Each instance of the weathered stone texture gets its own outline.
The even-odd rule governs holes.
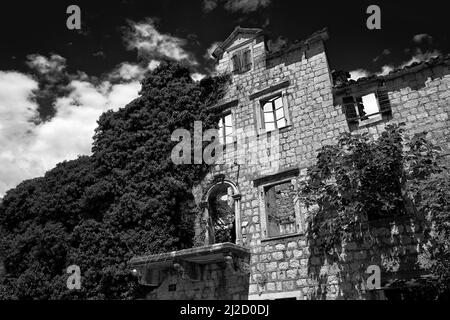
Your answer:
[[[157,289],[152,291],[147,297],[147,299],[154,300],[244,300],[248,299],[249,285],[249,279],[248,274],[232,270],[228,268],[223,264],[218,263],[203,265],[200,279],[192,280],[186,276],[182,276],[173,270],[170,275],[166,277],[164,281]]]
[[[246,281],[242,278],[218,276],[218,270],[205,271],[210,279],[202,283],[188,282],[178,282],[177,297],[206,299],[221,298],[220,291],[226,287],[231,289],[227,297],[245,298],[242,286],[248,285],[249,298],[293,297],[307,299],[326,299],[364,298],[364,287],[365,271],[368,265],[375,264],[381,266],[384,281],[395,274],[416,272],[415,261],[418,248],[423,239],[421,222],[416,220],[382,221],[376,226],[371,225],[372,237],[359,243],[347,243],[339,256],[339,263],[327,262],[319,253],[320,242],[306,239],[305,211],[300,203],[295,234],[270,238],[267,233],[267,220],[262,199],[264,188],[259,185],[260,181],[276,182],[277,176],[294,168],[299,171],[289,180],[295,185],[306,177],[307,169],[315,160],[318,151],[322,146],[334,143],[339,134],[350,130],[340,99],[347,89],[334,89],[322,38],[311,39],[293,49],[277,53],[268,53],[261,37],[257,36],[250,44],[253,57],[253,69],[243,74],[234,74],[222,102],[238,101],[236,106],[231,108],[234,132],[251,131],[258,136],[256,142],[246,138],[244,143],[228,145],[224,156],[225,162],[214,166],[205,178],[193,191],[198,204],[207,202],[207,194],[213,185],[225,179],[235,186],[238,206],[238,244],[250,248],[250,273]],[[450,151],[449,131],[450,91],[450,74],[448,61],[435,66],[429,66],[375,80],[375,85],[381,82],[389,100],[391,111],[390,117],[359,128],[355,132],[367,132],[377,138],[387,123],[404,123],[408,135],[427,130],[433,140]],[[275,93],[282,93],[288,112],[288,125],[265,136],[260,130],[258,110],[261,106],[261,100]],[[218,64],[218,72],[231,72],[231,57],[233,53],[225,50]],[[278,205],[284,210],[297,210],[281,196]],[[279,138],[275,152],[264,143],[256,143]],[[229,47],[249,41],[249,37],[236,39]],[[265,161],[256,163],[250,161],[252,154]],[[168,293],[157,298],[173,299],[175,295]],[[227,285],[222,282],[226,277]],[[170,279],[163,285],[168,286]]]
[[[368,265],[373,264],[381,265],[383,272],[398,272],[398,261],[414,270],[413,262],[421,239],[420,228],[410,229],[414,222],[400,222],[398,235],[393,234],[391,224],[374,231],[377,243],[349,243],[341,256],[340,269],[335,265],[329,265],[318,254],[317,243],[307,242],[305,235],[300,232],[295,235],[270,240],[262,232],[261,204],[258,191],[254,184],[255,179],[275,174],[294,167],[301,172],[294,182],[305,178],[307,169],[313,162],[320,147],[334,142],[340,133],[350,131],[341,105],[335,101],[330,70],[322,41],[318,41],[276,57],[269,55],[264,49],[264,44],[255,40],[253,46],[255,66],[253,70],[244,74],[234,76],[223,102],[238,99],[238,106],[232,110],[235,130],[258,130],[256,116],[260,98],[251,101],[250,96],[288,79],[289,85],[285,90],[289,111],[290,125],[279,130],[279,155],[273,155],[267,163],[252,165],[237,165],[232,161],[234,155],[232,149],[227,149],[226,162],[215,167],[204,181],[200,190],[206,190],[215,175],[223,175],[238,185],[241,195],[241,222],[245,224],[242,244],[250,248],[252,255],[249,295],[293,291],[301,291],[304,298],[363,298],[364,289],[361,285]],[[449,149],[450,72],[446,64],[387,79],[384,84],[390,102],[392,113],[391,119],[361,128],[356,132],[368,132],[375,137],[379,136],[386,124],[404,122],[408,134],[424,131],[429,131],[432,140]],[[231,55],[225,54],[219,64],[219,71],[229,71],[229,59]],[[247,144],[245,149],[257,153],[266,152]],[[268,280],[264,282],[256,280],[261,273]],[[289,208],[285,202],[282,207]],[[342,277],[349,278],[342,282]]]

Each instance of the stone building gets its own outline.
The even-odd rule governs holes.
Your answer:
[[[389,250],[383,250],[373,243],[348,243],[342,266],[329,265],[318,255],[315,245],[305,237],[307,209],[298,201],[296,194],[298,182],[306,178],[307,169],[314,161],[321,146],[333,143],[341,132],[367,132],[376,137],[388,123],[404,123],[409,134],[427,130],[432,140],[438,143],[446,150],[450,150],[449,132],[450,92],[450,56],[443,56],[394,71],[387,75],[349,81],[330,68],[325,45],[328,35],[327,30],[322,30],[301,41],[277,49],[269,48],[263,30],[238,27],[214,52],[218,73],[232,73],[231,82],[221,102],[210,108],[220,116],[220,137],[225,147],[223,161],[214,166],[202,183],[193,189],[201,215],[197,218],[196,233],[202,243],[196,248],[159,255],[133,258],[131,264],[143,283],[150,287],[148,299],[363,299],[369,297],[364,284],[367,277],[366,270],[369,265],[380,266],[382,287],[391,278],[407,278],[419,273],[414,262],[423,237],[421,230],[421,221],[411,217],[400,221],[378,221],[379,234]]]

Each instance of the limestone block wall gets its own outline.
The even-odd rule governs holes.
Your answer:
[[[300,205],[295,234],[270,238],[267,233],[263,198],[264,184],[256,183],[262,179],[267,184],[291,177],[293,185],[305,178],[307,169],[315,160],[318,149],[325,145],[334,143],[340,133],[350,131],[346,118],[333,87],[323,41],[317,41],[291,51],[276,55],[267,52],[262,41],[256,39],[251,43],[254,62],[253,70],[243,74],[234,75],[223,102],[237,100],[237,105],[232,108],[234,131],[251,130],[257,134],[257,141],[276,139],[278,149],[268,148],[264,142],[255,144],[246,140],[243,145],[233,144],[226,146],[225,163],[215,166],[207,176],[195,189],[194,194],[198,203],[204,202],[207,190],[217,182],[217,175],[235,183],[240,194],[240,229],[242,244],[251,250],[249,282],[249,299],[289,297],[309,299],[364,298],[363,280],[367,277],[365,271],[368,265],[375,264],[381,266],[384,282],[397,274],[414,274],[416,270],[415,263],[418,247],[423,239],[423,222],[412,217],[403,221],[381,221],[379,226],[371,226],[374,233],[373,238],[361,243],[348,243],[338,263],[331,263],[319,255],[318,244],[305,237],[307,211]],[[433,67],[427,67],[397,76],[386,77],[383,82],[391,104],[392,116],[388,123],[405,122],[408,134],[426,130],[430,132],[433,140],[450,149],[449,135],[450,75],[448,63]],[[290,125],[265,136],[259,131],[257,110],[260,106],[260,100],[280,91],[286,99]],[[382,121],[357,130],[361,132],[367,131],[375,136],[380,134],[388,122]],[[219,63],[219,71],[229,71],[231,53],[226,53]],[[247,160],[252,153],[265,160],[256,164]],[[287,172],[293,168],[299,169],[295,176],[283,176],[283,172]],[[289,81],[287,86],[279,88],[278,84]],[[237,156],[244,153],[244,161]]]
[[[267,150],[265,143],[227,146],[225,157],[225,163],[214,167],[195,192],[197,201],[201,203],[206,192],[214,183],[214,176],[221,175],[237,184],[240,192],[241,226],[243,245],[251,249],[250,281],[249,294],[257,294],[260,289],[266,292],[282,292],[297,290],[298,269],[307,257],[308,251],[299,249],[305,246],[304,234],[300,231],[286,239],[269,239],[261,224],[261,189],[254,186],[254,179],[278,174],[294,167],[301,169],[302,174],[306,174],[306,169],[313,161],[321,145],[331,143],[338,134],[347,130],[345,118],[339,107],[334,105],[330,72],[324,46],[321,41],[310,44],[309,48],[301,47],[282,56],[271,56],[267,54],[263,43],[255,40],[253,50],[256,63],[253,70],[241,75],[234,75],[223,102],[238,100],[238,105],[232,109],[235,132],[241,130],[253,130],[258,133],[256,114],[264,95],[252,100],[251,95],[268,89],[284,81],[289,81],[289,86],[280,90],[270,91],[269,95],[278,92],[285,94],[288,107],[290,125],[266,136],[262,135],[257,139],[278,139],[279,152],[271,157],[265,158],[267,162],[235,164],[236,155],[244,148],[246,153],[266,154],[274,150]],[[270,278],[265,287],[258,288],[258,279],[263,274]],[[229,64],[225,55],[219,65],[223,68]],[[284,254],[281,248],[289,245],[290,253]],[[265,261],[274,253],[275,260]],[[298,230],[302,230],[305,225],[297,225]]]
[[[429,132],[431,140],[439,144],[446,150],[450,150],[450,70],[450,57],[448,57],[438,64],[433,66],[424,65],[416,67],[417,71],[413,68],[407,72],[399,72],[399,74],[386,77],[385,84],[392,110],[392,118],[391,123],[405,123],[405,128],[410,135],[425,131]],[[357,130],[361,132],[365,131],[375,136],[382,132],[386,123],[382,122],[377,125]]]
[[[173,270],[165,278],[163,282],[159,287],[148,294],[147,299],[152,300],[248,300],[248,284],[249,278],[247,272],[237,271],[231,268],[227,267],[226,263],[213,263],[213,264],[202,265],[200,277],[194,280]]]
[[[319,252],[320,240],[308,239],[304,236],[286,238],[264,243],[252,257],[253,265],[252,277],[249,289],[251,299],[262,299],[271,298],[281,292],[288,293],[299,299],[364,299],[366,295],[366,281],[369,275],[366,271],[369,265],[375,265],[381,267],[381,276],[382,286],[395,278],[406,278],[420,273],[416,264],[418,248],[423,242],[423,224],[413,219],[404,219],[400,221],[379,221],[371,225],[371,236],[361,241],[348,243],[338,253],[339,261],[329,261]]]

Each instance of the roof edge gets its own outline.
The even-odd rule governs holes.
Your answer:
[[[263,29],[257,28],[243,28],[239,26],[237,26],[229,36],[216,48],[212,54],[213,57],[217,59],[222,55],[225,50],[232,42],[238,34],[244,33],[249,34],[253,34],[254,36],[255,37],[264,34],[264,33]]]
[[[368,84],[372,82],[383,81],[391,80],[411,73],[419,72],[425,69],[444,64],[450,66],[450,54],[443,54],[424,61],[412,63],[412,64],[404,67],[395,69],[386,75],[374,75],[367,77],[360,78],[356,80],[348,80],[338,85],[333,86],[335,91],[340,91],[355,86]]]

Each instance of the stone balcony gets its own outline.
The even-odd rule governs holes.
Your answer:
[[[160,254],[137,257],[130,260],[129,264],[135,274],[139,279],[140,284],[149,288],[148,299],[245,299],[248,294],[250,249],[231,243],[221,243],[207,246],[182,250]]]

